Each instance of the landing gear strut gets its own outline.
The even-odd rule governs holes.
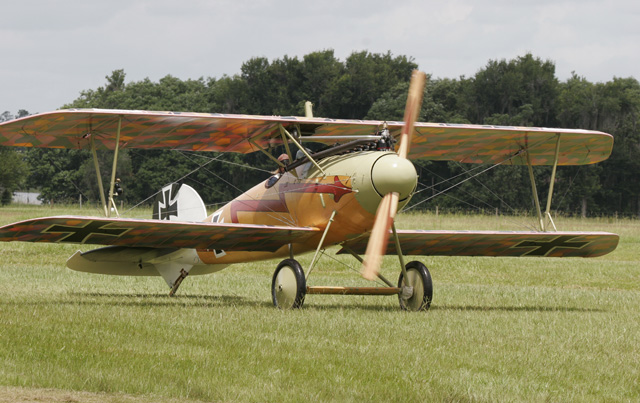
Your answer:
[[[366,295],[398,295],[401,309],[409,311],[421,311],[429,309],[433,294],[433,286],[431,276],[426,266],[418,261],[413,261],[405,265],[408,281],[405,281],[404,274],[400,273],[397,287],[307,287],[304,272],[300,264],[294,259],[284,259],[277,267],[273,275],[271,291],[273,304],[278,308],[286,310],[299,308],[303,306],[306,294]]]

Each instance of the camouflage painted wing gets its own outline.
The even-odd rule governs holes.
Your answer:
[[[602,232],[505,232],[483,231],[439,231],[417,230],[398,230],[403,255],[441,256],[511,256],[515,257],[526,256],[561,257],[595,257],[604,255],[613,251],[617,246],[619,239],[617,234]],[[364,254],[368,239],[364,237],[345,243],[347,247],[359,254]],[[395,242],[390,242],[386,254],[396,254]],[[343,248],[338,253],[347,253]]]
[[[40,114],[10,121],[0,124],[0,146],[89,149],[92,139],[97,149],[114,149],[119,122],[121,117],[120,148],[163,148],[196,151],[209,151],[250,153],[258,150],[252,142],[265,148],[281,143],[280,125],[290,131],[297,127],[311,142],[313,136],[331,136],[370,135],[380,130],[385,122],[315,118],[168,112],[85,109],[71,109]],[[528,163],[521,150],[528,149],[532,165],[553,165],[556,145],[559,145],[558,165],[578,165],[596,163],[609,157],[613,144],[613,137],[606,133],[587,130],[422,123],[416,123],[409,159],[449,160],[467,163],[491,163],[504,162],[517,165]],[[402,127],[403,122],[386,122],[391,133],[397,137]],[[322,140],[332,143],[336,140]]]
[[[0,242],[17,241],[109,245],[134,247],[216,249],[250,251],[275,251],[281,247],[294,241],[299,242],[317,234],[318,230],[314,228],[214,223],[188,223],[154,220],[116,219],[65,216],[32,219],[0,227]]]

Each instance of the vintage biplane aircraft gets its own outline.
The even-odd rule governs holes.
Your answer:
[[[418,261],[405,262],[404,255],[596,257],[615,250],[619,236],[606,232],[558,232],[549,213],[557,165],[594,164],[607,158],[612,150],[613,136],[601,132],[582,130],[419,123],[414,123],[421,104],[425,77],[423,73],[413,72],[404,122],[360,121],[305,117],[286,117],[87,109],[54,111],[0,124],[0,146],[90,149],[93,154],[105,217],[60,216],[33,219],[0,227],[0,241],[46,242],[106,245],[104,247],[72,255],[66,264],[71,269],[85,272],[121,275],[162,275],[173,294],[186,276],[213,273],[230,265],[252,261],[281,258],[272,279],[273,305],[284,309],[302,307],[306,294],[346,294],[397,295],[402,309],[426,310],[432,301],[432,279],[426,266]],[[497,163],[529,166],[540,231],[517,232],[396,230],[393,216],[406,205],[417,187],[417,174],[411,160],[420,158],[468,163]],[[199,195],[190,186],[174,184],[164,187],[154,207],[154,219],[120,219],[113,199],[118,151],[125,148],[165,149],[245,153],[264,152],[280,167],[279,172],[209,215]],[[362,275],[369,280],[379,279],[377,287],[335,287],[307,286],[307,279],[322,249],[340,244],[339,253],[349,253],[363,263]],[[544,213],[541,208],[531,170],[533,165],[552,165],[549,195]],[[106,198],[95,150],[115,150],[109,191]],[[397,286],[378,273],[384,254],[398,255],[400,273]],[[306,270],[294,259],[302,253],[316,252]],[[330,145],[312,153],[304,145],[312,142]],[[277,148],[287,155],[277,159],[273,153]]]

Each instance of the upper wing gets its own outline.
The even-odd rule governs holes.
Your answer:
[[[417,123],[412,141],[410,158],[424,158],[432,160],[450,160],[465,163],[503,163],[517,165],[527,165],[527,157],[523,150],[528,150],[532,165],[554,165],[556,147],[558,144],[558,165],[582,165],[600,162],[608,158],[611,153],[613,145],[613,136],[603,132],[573,129],[464,125]]]
[[[314,136],[370,135],[381,129],[385,122],[315,118],[163,112],[86,109],[76,109],[51,112],[0,123],[0,146],[11,146],[82,149],[90,147],[92,137],[96,148],[114,149],[119,122],[121,122],[120,148],[165,148],[196,151],[219,151],[245,153],[258,151],[249,139],[265,148],[281,142],[280,124],[291,132],[295,126],[312,142]],[[596,163],[609,157],[613,144],[613,137],[607,133],[585,130],[417,123],[409,158],[416,159],[450,160],[468,163],[494,163],[506,161],[511,164],[526,164],[526,158],[518,152],[527,148],[533,165],[550,165],[554,164],[556,144],[559,136],[558,165],[578,165]],[[402,127],[403,122],[387,122],[389,130],[397,138]]]
[[[316,234],[318,230],[314,228],[214,223],[188,223],[154,220],[117,219],[65,216],[34,219],[15,223],[0,227],[0,242],[17,241],[111,245],[134,247],[215,249],[256,251],[275,251],[284,245],[306,239]]]
[[[483,231],[439,231],[417,230],[398,230],[398,234],[403,254],[408,255],[441,256],[515,256],[576,257],[596,257],[612,252],[617,246],[619,238],[616,234],[602,232],[505,232]],[[365,253],[368,238],[364,237],[344,244],[349,248],[359,254]],[[390,242],[386,254],[396,254],[395,243]],[[343,248],[338,253],[347,253]]]

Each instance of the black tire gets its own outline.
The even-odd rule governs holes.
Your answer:
[[[399,296],[399,301],[401,309],[405,310],[414,311],[428,310],[432,301],[433,291],[433,286],[431,276],[426,266],[417,260],[406,264],[407,275],[414,284],[410,284],[414,287],[413,295],[407,299],[403,299],[402,292]],[[404,281],[404,273],[401,271],[398,282],[398,287],[401,288],[405,286]]]
[[[272,286],[271,288],[273,305],[281,309],[290,309],[301,308],[304,302],[306,291],[306,280],[301,266],[295,259],[285,259],[277,266],[272,279]]]

